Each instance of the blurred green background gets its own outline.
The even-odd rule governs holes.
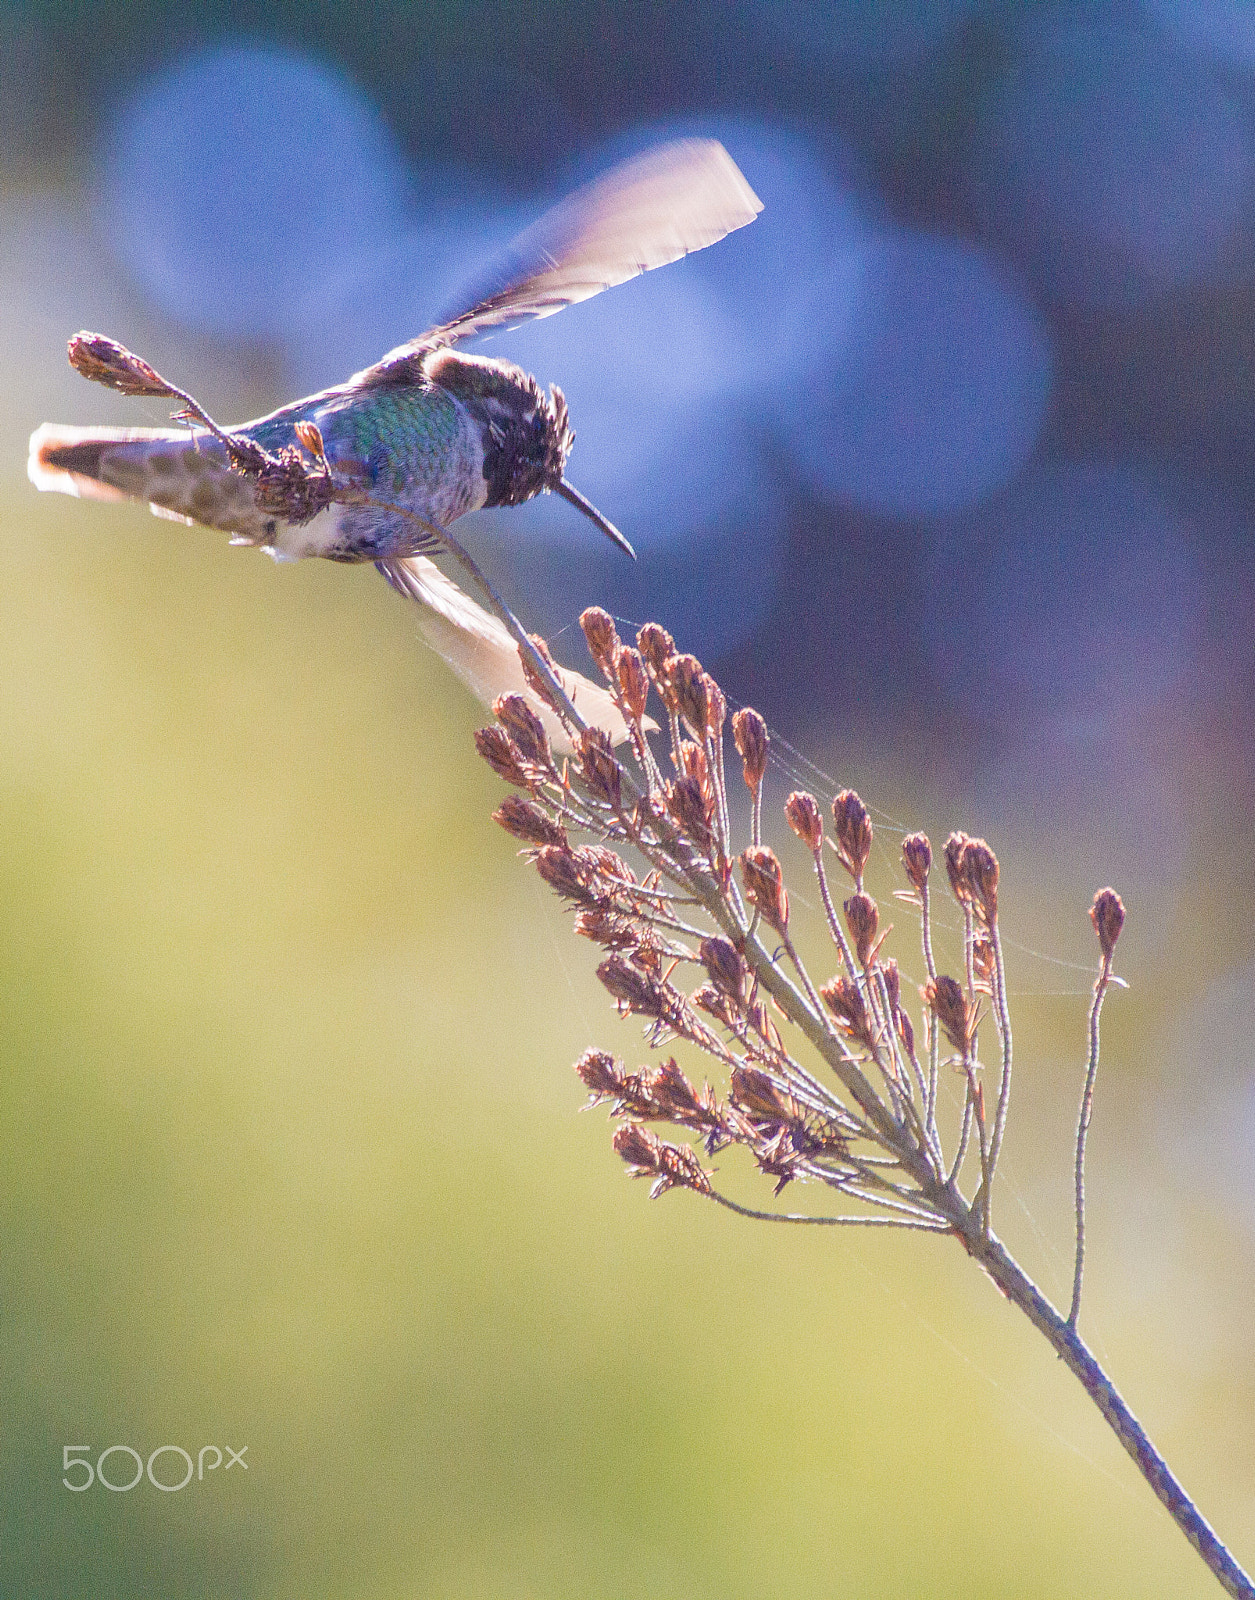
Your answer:
[[[63,340],[82,325],[121,337],[229,418],[290,398],[291,348],[180,319],[135,277],[95,205],[109,129],[141,85],[197,50],[247,40],[328,63],[382,112],[406,161],[449,159],[527,205],[587,149],[665,117],[756,114],[858,154],[861,192],[896,217],[990,243],[960,185],[973,118],[1017,49],[1020,7],[914,7],[923,43],[883,44],[884,7],[843,5],[833,15],[873,52],[807,60],[742,7],[378,7],[205,8],[177,22],[161,7],[0,7],[0,818],[3,1423],[0,1591],[4,1596],[475,1597],[1210,1595],[1215,1587],[1072,1379],[956,1247],[933,1239],[755,1227],[681,1194],[654,1203],[626,1178],[568,1065],[590,1042],[644,1059],[636,1025],[618,1022],[592,976],[594,960],[488,818],[501,793],[470,741],[483,716],[420,642],[413,618],[369,570],[271,563],[144,511],[36,495],[22,472],[27,434],[40,421],[161,421],[73,378]],[[1198,443],[1215,388],[1210,316],[1245,358],[1251,275],[1236,269],[1097,312],[1026,290],[1048,328],[1058,388],[1026,472],[1106,454],[1164,481],[1203,586],[1190,626],[1191,670],[1072,746],[1046,710],[974,705],[920,642],[920,564],[956,527],[824,499],[775,456],[760,515],[781,518],[778,566],[742,574],[772,592],[750,629],[708,660],[735,701],[757,703],[804,756],[864,794],[879,822],[874,892],[889,901],[901,828],[987,833],[1000,855],[1018,1057],[998,1227],[1056,1302],[1070,1288],[1071,1150],[1094,949],[1085,909],[1110,878],[1129,900],[1089,1151],[1089,1255],[1082,1329],[1164,1453],[1239,1557],[1255,1562],[1255,1128],[1251,806],[1252,569],[1245,432]],[[168,1494],[63,1488],[62,1447],[247,1446],[246,1464]],[[543,617],[608,597],[593,567],[587,594],[543,587],[565,556],[551,543],[521,559],[506,520],[483,533],[508,586]],[[1094,412],[1116,354],[1197,392],[1176,433],[1149,427],[1134,386]],[[897,908],[893,950],[918,982],[914,917]],[[1120,684],[1150,677],[1135,631],[1117,663]],[[778,838],[800,905],[810,897],[804,855]],[[1027,604],[1054,626],[1031,544]],[[728,1186],[761,1203],[765,1191],[732,1161]],[[1002,606],[996,584],[967,601],[986,618]],[[795,25],[823,31],[825,12],[798,4]],[[1235,417],[1250,395],[1240,375],[1224,393]]]

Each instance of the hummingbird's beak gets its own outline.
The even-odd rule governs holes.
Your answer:
[[[636,553],[630,543],[618,529],[607,519],[576,489],[565,478],[561,478],[555,486],[556,492],[586,515],[605,534],[635,561]]]

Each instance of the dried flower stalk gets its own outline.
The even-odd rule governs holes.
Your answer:
[[[1101,952],[1076,1153],[1076,1260],[1072,1305],[1066,1319],[1039,1291],[993,1232],[991,1202],[1009,1112],[1012,1038],[999,920],[1000,864],[987,842],[955,832],[941,853],[948,882],[964,918],[962,977],[938,971],[932,943],[931,843],[920,833],[903,840],[904,900],[919,910],[926,981],[920,991],[927,1066],[920,1060],[896,962],[882,953],[888,931],[864,880],[874,832],[866,806],[851,789],[834,797],[832,850],[854,885],[839,914],[825,872],[823,808],[814,796],[796,791],[785,802],[785,821],[812,858],[838,971],[817,983],[794,944],[785,865],[762,837],[761,807],[768,748],[766,725],[753,710],[737,711],[730,726],[751,800],[750,839],[739,851],[732,840],[723,761],[723,695],[715,681],[656,624],[640,629],[635,649],[620,642],[611,617],[595,607],[580,617],[591,652],[631,730],[632,760],[582,732],[576,740],[577,762],[544,767],[510,734],[511,709],[498,706],[499,727],[479,733],[481,751],[500,775],[529,796],[496,814],[551,886],[576,906],[576,930],[607,950],[597,973],[622,1015],[640,1018],[652,1048],[686,1040],[715,1061],[725,1088],[692,1083],[674,1059],[630,1071],[607,1051],[587,1050],[575,1065],[593,1104],[606,1103],[619,1126],[612,1143],[633,1176],[649,1177],[651,1195],[684,1188],[748,1217],[830,1226],[889,1226],[952,1235],[1040,1330],[1086,1388],[1162,1502],[1230,1595],[1255,1600],[1255,1587],[1193,1505],[1077,1332],[1084,1250],[1084,1149],[1099,1054],[1099,1016],[1125,911],[1114,890],[1101,891],[1091,913]],[[734,1144],[745,1148],[776,1196],[797,1183],[821,1184],[848,1203],[841,1211],[785,1212],[744,1206],[720,1191],[711,1159]],[[950,1066],[966,1085],[961,1127],[949,1151],[936,1120],[939,1074]],[[998,1091],[991,1109],[986,1102],[979,1034],[990,1016],[997,1038]],[[669,751],[660,759],[646,738],[647,687],[657,693],[666,715]],[[964,1191],[973,1131],[979,1174],[970,1197]],[[678,1143],[656,1134],[650,1124],[671,1125]],[[596,844],[570,842],[582,829]]]

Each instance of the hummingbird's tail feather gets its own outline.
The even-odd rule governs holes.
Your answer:
[[[206,433],[187,429],[85,428],[45,423],[31,435],[27,474],[35,487],[89,499],[147,501],[155,514],[223,529],[244,543],[264,544],[273,530],[255,504],[251,483],[231,468],[223,445]]]
[[[488,707],[502,694],[523,694],[542,717],[554,749],[562,754],[571,753],[571,740],[557,718],[527,686],[516,643],[507,630],[426,557],[416,556],[377,561],[377,568],[393,587],[419,605],[420,626],[430,646],[442,657],[471,692]],[[617,745],[628,738],[628,726],[607,690],[565,667],[558,674],[570,698],[587,722],[606,731]]]

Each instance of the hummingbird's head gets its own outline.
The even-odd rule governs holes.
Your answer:
[[[518,505],[546,489],[556,489],[561,481],[574,436],[569,426],[567,405],[560,390],[552,386],[547,395],[536,379],[521,368],[503,360],[474,356],[442,347],[424,361],[424,376],[460,400],[481,428],[488,507]]]
[[[458,399],[480,426],[483,451],[483,469],[487,490],[484,506],[516,506],[544,491],[554,491],[577,507],[629,555],[635,554],[625,537],[564,479],[565,465],[574,440],[564,396],[555,384],[545,393],[536,378],[508,361],[465,354],[443,346],[423,356],[423,376]]]

